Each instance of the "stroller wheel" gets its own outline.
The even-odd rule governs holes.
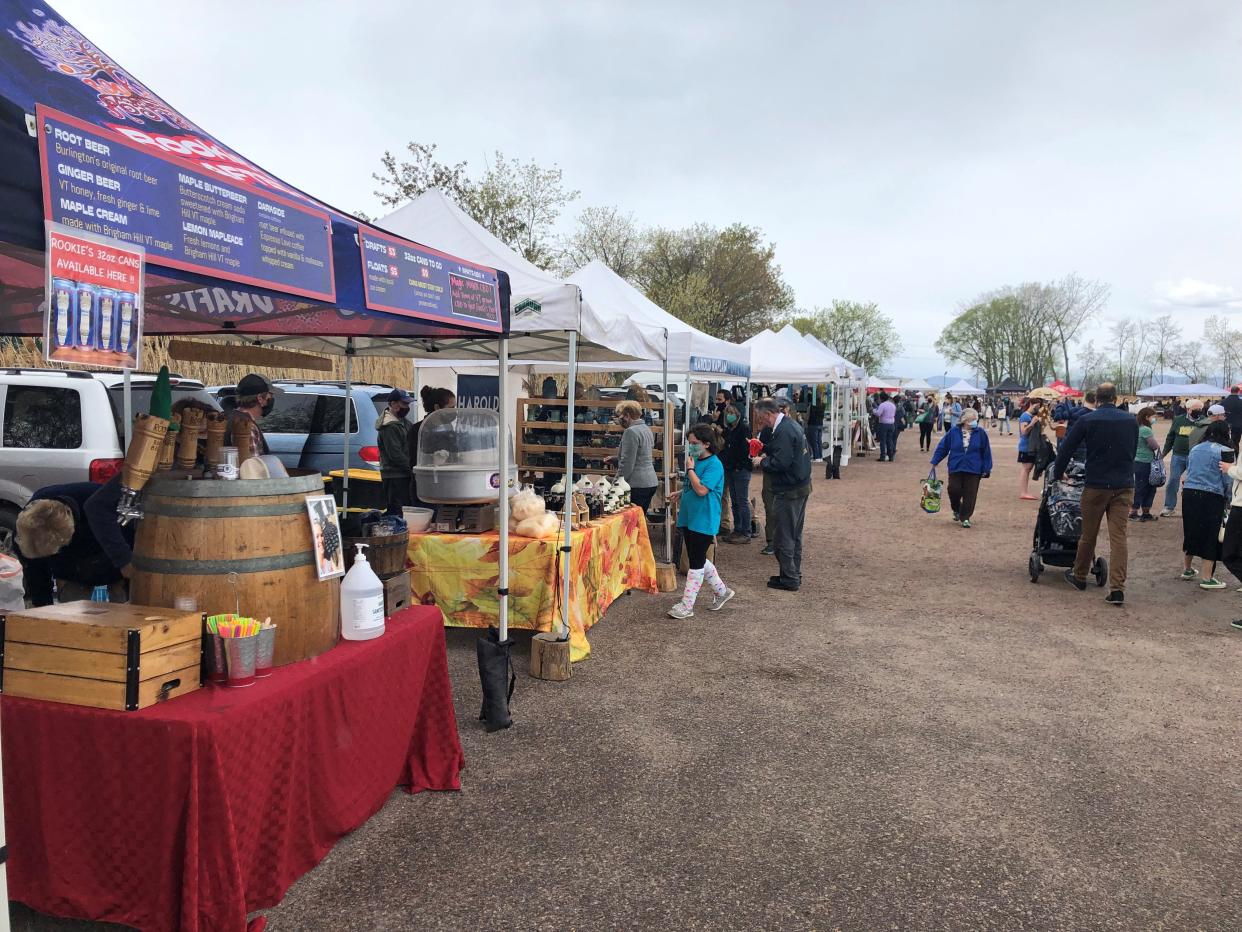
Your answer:
[[[1108,563],[1103,557],[1097,557],[1094,562],[1091,573],[1095,578],[1097,587],[1103,587],[1106,583],[1108,576]]]
[[[1030,577],[1032,583],[1038,583],[1039,577],[1042,573],[1044,568],[1037,552],[1032,552],[1029,558],[1028,565],[1028,569]]]

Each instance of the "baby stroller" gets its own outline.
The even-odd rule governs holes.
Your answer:
[[[1045,472],[1043,490],[1039,506],[1028,568],[1032,583],[1037,583],[1046,565],[1069,568],[1074,564],[1078,543],[1082,530],[1081,498],[1084,486],[1085,466],[1080,460],[1071,459],[1062,477],[1054,482]],[[1103,557],[1096,557],[1090,571],[1099,587],[1104,586],[1108,576],[1108,563]]]

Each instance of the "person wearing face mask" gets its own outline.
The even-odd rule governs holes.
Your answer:
[[[251,439],[251,449],[256,456],[270,452],[258,423],[260,419],[270,414],[274,409],[277,395],[284,393],[261,374],[251,373],[241,379],[236,388],[236,408],[228,413],[224,442],[225,446],[237,446],[236,437],[249,432]]]
[[[654,434],[643,419],[643,407],[636,401],[626,399],[615,406],[616,421],[624,428],[616,461],[618,465],[618,475],[630,485],[631,502],[647,510],[658,486],[658,478],[653,464]]]
[[[697,424],[690,430],[686,444],[686,483],[681,496],[677,522],[686,550],[688,567],[682,599],[667,611],[669,616],[678,619],[693,618],[696,599],[705,581],[713,590],[714,598],[708,610],[719,611],[736,593],[726,586],[717,569],[707,557],[708,551],[720,527],[721,510],[725,481],[725,470],[716,454],[722,443],[720,430],[711,424]]]
[[[377,439],[380,455],[380,468],[382,487],[389,515],[400,516],[402,508],[411,505],[411,481],[412,473],[408,434],[411,426],[406,417],[411,409],[411,395],[399,388],[394,388],[387,397],[388,405],[376,422]]]
[[[753,469],[750,453],[750,428],[748,423],[742,418],[736,406],[729,404],[724,410],[725,431],[724,448],[719,456],[725,468],[726,483],[732,511],[734,533],[724,539],[726,543],[748,544],[751,539],[751,516],[749,500],[749,485]]]

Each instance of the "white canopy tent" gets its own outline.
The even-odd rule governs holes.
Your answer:
[[[626,319],[599,315],[577,286],[536,267],[488,231],[438,189],[431,189],[378,222],[380,228],[458,257],[508,272],[511,286],[511,310],[510,361],[565,358],[556,351],[567,343],[566,334],[577,333],[578,359],[625,360],[657,358],[663,351],[663,335]],[[441,347],[440,359],[463,366],[496,356],[475,352],[453,353],[450,347]]]
[[[877,376],[871,376],[866,381],[866,387],[870,390],[876,390],[895,391],[900,389],[900,385],[899,380],[887,379]]]
[[[778,332],[765,329],[742,344],[751,349],[751,380],[762,383],[816,383],[828,380],[835,375],[831,362],[825,357],[820,349],[809,343],[790,325]]]
[[[1192,397],[1219,398],[1229,394],[1227,390],[1220,387],[1203,383],[1180,384],[1168,383],[1163,383],[1139,390],[1136,394],[1140,397],[1149,398],[1188,398]]]
[[[922,379],[911,379],[907,380],[903,379],[901,382],[901,388],[906,391],[925,392],[933,391],[934,387],[928,382]]]
[[[854,380],[865,380],[866,372],[864,368],[851,362],[821,341],[813,334],[805,334],[802,338],[824,352],[829,358],[833,359],[840,369],[842,374],[847,376]]]
[[[974,386],[964,380],[959,380],[954,384],[944,389],[944,393],[956,395],[984,395],[985,391]]]

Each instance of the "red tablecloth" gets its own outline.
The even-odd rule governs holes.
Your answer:
[[[385,636],[370,642],[345,642],[318,658],[285,667],[247,689],[210,687],[142,711],[123,713],[8,697],[1,702],[9,896],[38,910],[63,917],[106,920],[150,930],[244,930],[247,913],[277,904],[291,883],[321,860],[337,841],[379,810],[395,786],[406,785],[410,791],[458,789],[463,759],[454,716],[440,611],[419,605],[391,618]]]

